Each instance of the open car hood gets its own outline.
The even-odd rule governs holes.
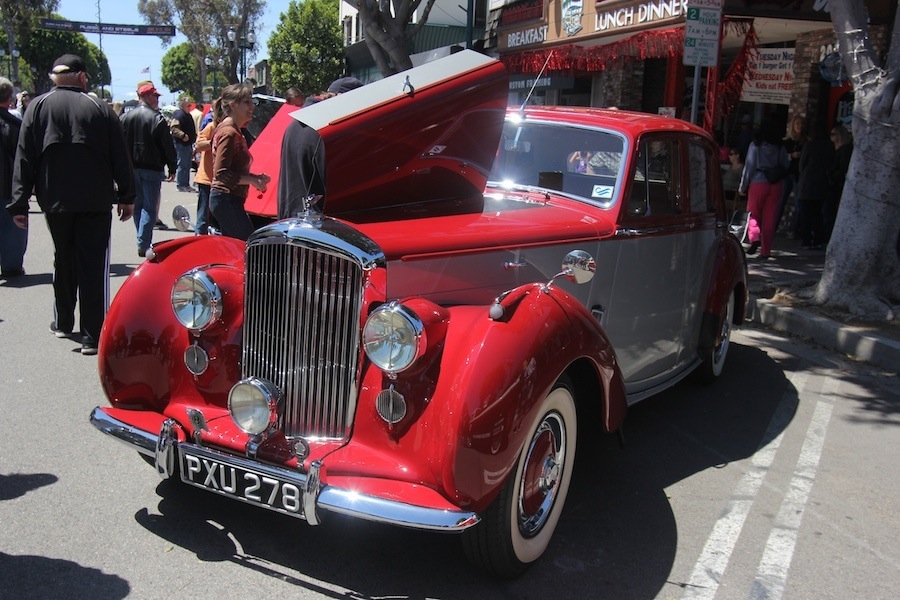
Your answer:
[[[326,214],[336,214],[435,201],[450,201],[482,195],[495,156],[503,123],[508,91],[507,75],[501,62],[472,51],[463,51],[373,83],[293,112],[290,116],[317,130],[323,139],[326,152],[326,193],[323,209]]]

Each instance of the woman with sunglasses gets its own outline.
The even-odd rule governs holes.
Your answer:
[[[224,117],[215,130],[212,141],[213,163],[213,176],[210,195],[210,211],[218,223],[223,235],[247,241],[254,228],[243,207],[251,184],[261,192],[266,190],[270,177],[264,173],[258,174],[251,173],[250,168],[252,160],[245,138],[241,131],[252,119],[255,105],[252,95],[252,88],[248,83],[232,84],[223,89],[219,102]]]

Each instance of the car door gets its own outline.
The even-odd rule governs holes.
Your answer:
[[[684,143],[679,136],[670,134],[647,134],[639,141],[619,216],[619,225],[613,243],[619,245],[615,276],[609,306],[604,318],[606,330],[616,351],[630,401],[645,396],[677,375],[681,362],[688,306],[688,278],[692,259],[691,238],[684,233],[689,230],[692,218],[689,208],[682,205],[688,199],[684,186]]]
[[[686,182],[686,194],[685,205],[690,211],[689,229],[691,258],[688,262],[687,301],[681,362],[688,364],[698,359],[697,349],[707,293],[713,277],[712,271],[718,242],[726,227],[724,201],[721,191],[721,174],[715,149],[709,141],[696,135],[685,140],[687,160],[684,175]]]

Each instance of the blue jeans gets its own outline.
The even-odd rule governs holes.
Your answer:
[[[190,187],[190,175],[192,164],[193,150],[192,145],[173,142],[175,147],[177,158],[176,183],[179,188],[186,188]]]
[[[134,205],[134,220],[137,232],[137,245],[139,251],[146,251],[151,246],[153,229],[157,219],[161,194],[161,184],[164,178],[163,171],[135,168],[134,175],[136,194]]]
[[[12,216],[4,206],[9,202],[0,200],[0,270],[4,273],[14,273],[22,270],[24,255],[26,250],[28,233],[26,229],[19,228],[15,223]]]
[[[212,215],[218,223],[222,234],[236,239],[247,240],[254,230],[252,223],[243,207],[244,201],[242,197],[212,189],[210,196],[210,207]]]
[[[211,189],[209,184],[197,183],[198,195],[196,223],[196,233],[203,235],[207,235],[211,216],[209,202]]]

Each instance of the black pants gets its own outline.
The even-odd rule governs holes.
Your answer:
[[[75,323],[74,312],[77,298],[80,309],[80,326],[84,343],[94,345],[98,343],[109,300],[109,245],[112,216],[111,211],[99,213],[46,213],[46,220],[55,246],[53,288],[55,297],[54,308],[54,318],[57,328],[63,331],[73,331]]]
[[[818,245],[826,243],[827,239],[823,222],[823,200],[820,198],[801,198],[799,202],[801,206],[801,241],[803,245]]]

